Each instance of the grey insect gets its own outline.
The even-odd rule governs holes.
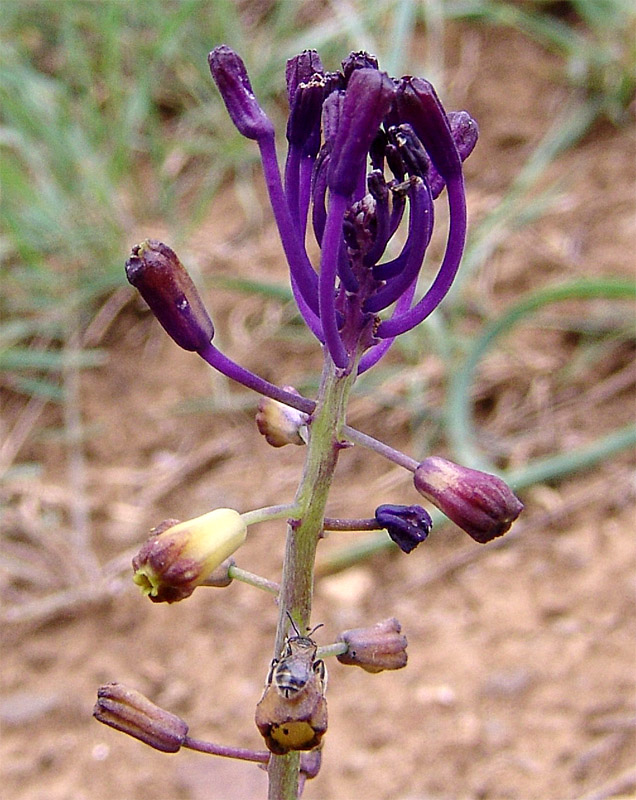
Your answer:
[[[321,625],[317,625],[305,636],[301,635],[291,616],[288,616],[296,635],[286,638],[280,657],[272,660],[267,681],[268,685],[273,683],[280,694],[287,699],[295,697],[317,678],[323,692],[326,686],[327,674],[324,661],[315,658],[317,646],[311,636]]]

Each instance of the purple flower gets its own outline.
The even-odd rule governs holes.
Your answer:
[[[184,349],[192,351],[201,351],[209,345],[214,335],[214,327],[201,298],[190,277],[173,250],[165,244],[153,239],[149,239],[132,248],[131,256],[126,263],[126,272],[128,280],[140,293],[160,323],[175,342]]]
[[[494,475],[458,465],[441,457],[429,457],[419,464],[414,474],[414,484],[417,491],[435,505],[452,521],[479,543],[485,543],[506,533],[523,509],[523,505],[503,480]]]
[[[375,517],[378,523],[387,530],[390,537],[404,553],[410,553],[415,547],[426,539],[432,527],[431,517],[425,509],[418,505],[407,506],[401,505],[390,505],[386,504],[378,507],[375,512]]]
[[[272,127],[253,94],[243,61],[226,46],[219,46],[209,56],[211,71],[238,131],[258,142],[268,191],[290,272],[292,289],[300,311],[312,332],[324,345],[335,366],[344,372],[367,370],[385,354],[396,336],[416,326],[437,307],[452,285],[462,255],[466,231],[466,214],[462,162],[474,148],[478,134],[477,124],[466,111],[446,113],[429,81],[409,75],[396,80],[379,70],[376,58],[364,52],[351,53],[342,65],[342,72],[326,72],[316,51],[307,50],[287,62],[286,77],[290,113],[286,131],[288,144],[283,183],[278,166]],[[417,301],[415,297],[417,282],[434,225],[434,201],[446,187],[451,218],[445,255],[429,290]],[[407,239],[396,258],[381,260],[408,208]],[[305,248],[306,228],[310,223],[321,250],[320,264],[313,266]]]

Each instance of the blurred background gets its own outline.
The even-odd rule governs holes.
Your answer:
[[[112,680],[124,681],[189,722],[192,736],[248,747],[262,747],[252,716],[267,672],[276,619],[273,600],[244,585],[198,590],[186,603],[153,607],[132,585],[129,561],[151,527],[167,517],[188,518],[222,505],[243,511],[292,499],[304,454],[269,448],[252,422],[258,397],[232,384],[171,342],[126,282],[123,265],[131,246],[150,235],[175,248],[206,299],[221,350],[268,379],[310,393],[317,387],[322,355],[295,312],[254,146],[233,129],[207,70],[207,52],[223,41],[243,55],[257,95],[285,141],[285,60],[308,46],[318,49],[327,69],[336,69],[350,50],[367,49],[391,75],[416,74],[430,78],[448,110],[466,108],[480,123],[481,140],[466,166],[470,235],[459,279],[442,307],[356,385],[349,422],[420,459],[434,453],[506,475],[528,507],[510,535],[482,548],[448,524],[408,557],[394,550],[385,534],[332,533],[320,546],[314,620],[325,624],[315,637],[326,645],[343,629],[397,616],[409,640],[409,666],[400,672],[371,675],[330,663],[330,719],[321,772],[305,789],[307,799],[602,798],[636,796],[634,461],[634,329],[636,20],[629,0],[493,2],[478,0],[244,0],[2,1],[0,8],[0,482],[1,766],[7,798],[204,800],[265,797],[266,777],[258,768],[192,753],[164,756],[91,720],[97,685]],[[378,502],[419,502],[407,473],[355,448],[343,454],[330,505],[330,516],[371,516]],[[273,523],[253,529],[238,565],[278,580],[285,526]],[[439,229],[427,256],[431,274],[444,248],[443,199]]]

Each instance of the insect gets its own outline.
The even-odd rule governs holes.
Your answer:
[[[327,728],[327,706],[325,695],[327,676],[324,662],[316,657],[317,645],[311,637],[319,625],[303,636],[290,616],[290,621],[295,635],[287,637],[279,657],[272,660],[263,696],[257,705],[255,721],[271,752],[282,755],[292,750],[309,750],[318,746]]]
[[[289,614],[290,622],[296,635],[286,639],[280,658],[272,660],[267,681],[268,685],[273,683],[281,694],[286,698],[292,697],[304,689],[313,677],[316,675],[324,693],[326,686],[327,675],[324,661],[315,658],[317,647],[311,636],[322,624],[316,626],[303,637]]]

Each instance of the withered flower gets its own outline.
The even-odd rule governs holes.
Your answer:
[[[203,302],[189,275],[172,249],[165,244],[155,239],[148,239],[133,248],[125,266],[128,280],[140,293],[164,329],[179,346],[190,351],[199,351],[209,345],[214,335],[214,327]]]
[[[98,688],[98,699],[93,710],[93,715],[98,721],[138,739],[157,750],[173,753],[178,751],[183,744],[188,732],[188,725],[179,717],[159,707],[139,692],[118,683],[110,683]]]
[[[348,650],[343,654],[337,656],[338,661],[343,664],[359,666],[368,672],[375,673],[385,670],[395,670],[405,667],[407,663],[407,638],[401,634],[401,626],[397,619],[389,618],[372,626],[344,631],[338,637],[337,641],[343,642],[348,645]]]

